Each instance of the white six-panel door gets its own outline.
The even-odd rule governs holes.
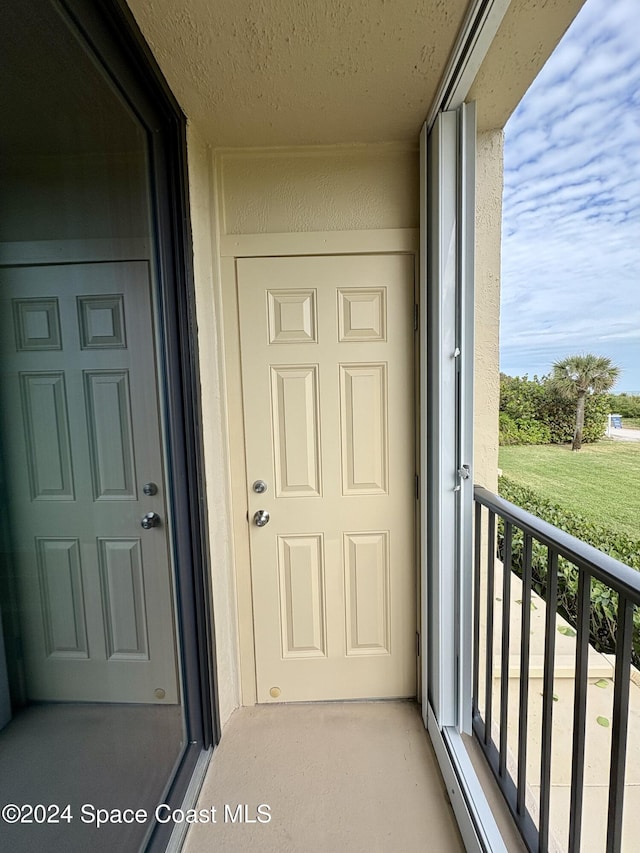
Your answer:
[[[144,702],[178,702],[178,693],[165,496],[148,264],[142,261],[0,269],[2,358],[1,429],[3,455],[11,497],[12,562],[17,591],[27,695],[32,700]],[[153,510],[161,517],[161,525],[143,531],[141,517]],[[157,485],[157,494],[147,496],[142,491],[147,482]]]
[[[407,255],[246,258],[237,261],[250,537],[258,702],[414,696],[416,679],[414,522],[415,490],[413,352],[414,259]],[[261,509],[269,513],[269,522],[259,527],[253,518]],[[257,481],[266,483],[266,492],[255,491]]]

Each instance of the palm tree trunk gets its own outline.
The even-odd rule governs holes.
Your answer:
[[[585,405],[586,395],[583,391],[578,393],[576,412],[576,422],[572,450],[577,451],[581,449],[582,445],[582,437],[584,425]]]

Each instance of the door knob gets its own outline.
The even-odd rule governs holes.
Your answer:
[[[161,518],[157,513],[153,512],[147,512],[141,520],[141,525],[143,529],[147,530],[159,525],[161,522]]]
[[[269,522],[270,518],[270,513],[266,510],[257,510],[253,517],[256,526],[261,527],[265,526]]]

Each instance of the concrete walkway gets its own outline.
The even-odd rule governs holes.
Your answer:
[[[612,428],[607,434],[607,437],[620,441],[625,441],[640,442],[640,430],[636,429],[631,429],[622,427],[624,428],[616,429]]]
[[[216,808],[216,824],[194,824],[188,832],[183,853],[207,853],[211,851],[277,853],[419,853],[461,853],[464,849],[430,742],[416,705],[410,702],[353,702],[258,706],[238,709],[225,728],[223,738],[212,759],[198,802],[198,809]],[[260,804],[270,806],[261,810],[271,818],[268,823],[230,822],[239,804],[246,804],[248,817],[256,821]],[[225,823],[225,804],[229,807]]]

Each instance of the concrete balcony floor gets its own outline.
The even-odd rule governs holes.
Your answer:
[[[184,853],[204,853],[213,850],[270,853],[326,853],[330,851],[354,853],[393,853],[432,850],[441,853],[458,853],[464,849],[435,757],[415,702],[355,702],[257,706],[236,710],[224,731],[222,741],[213,756],[198,801],[198,809],[216,808],[216,824],[192,824],[184,844]],[[270,806],[270,823],[231,822],[238,805],[247,805],[246,815],[255,820],[260,803]],[[230,806],[225,823],[224,805]]]

